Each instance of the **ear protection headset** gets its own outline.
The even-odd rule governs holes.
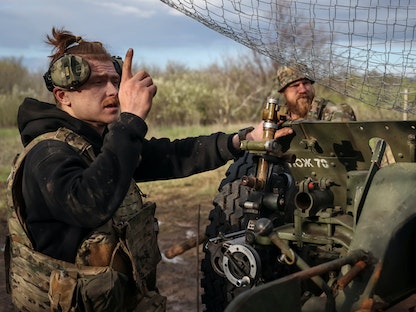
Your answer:
[[[69,54],[65,54],[59,58],[51,65],[49,69],[43,76],[47,89],[52,92],[55,86],[70,90],[74,90],[82,85],[89,79],[91,72],[90,64],[80,56]],[[117,73],[121,76],[123,63],[122,58],[113,56],[113,63]]]

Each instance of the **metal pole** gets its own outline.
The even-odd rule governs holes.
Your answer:
[[[404,95],[403,112],[403,120],[408,120],[408,90],[407,87],[404,91]]]

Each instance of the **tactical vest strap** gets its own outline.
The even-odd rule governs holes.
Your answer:
[[[322,119],[322,113],[326,106],[328,102],[328,100],[318,97],[314,97],[313,101],[312,101],[310,109],[308,113],[307,119],[314,119],[318,120]]]
[[[154,216],[156,207],[155,203],[149,203],[144,204],[146,205],[118,229],[123,232],[125,239],[126,246],[129,252],[129,256],[132,257],[131,261],[133,265],[133,275],[139,289],[141,281],[147,280],[147,277],[155,270],[157,263],[162,259],[158,247],[155,226],[155,220]]]
[[[134,312],[140,312],[144,311],[149,312],[162,312],[166,311],[166,300],[167,298],[154,291],[153,291],[146,293],[146,294],[141,300],[138,305],[133,311]]]
[[[68,143],[70,145],[75,148],[75,150],[79,151],[79,153],[85,156],[89,155],[88,156],[91,161],[95,158],[95,154],[94,154],[92,146],[87,141],[77,134],[65,128],[61,128],[56,131],[54,139]]]
[[[33,247],[30,241],[26,225],[21,214],[24,203],[21,192],[21,185],[23,170],[23,164],[26,156],[33,147],[40,142],[46,140],[55,140],[62,141],[67,143],[82,154],[86,154],[91,161],[95,158],[91,145],[83,138],[71,131],[65,128],[60,128],[55,132],[51,132],[40,135],[31,141],[25,148],[21,154],[17,155],[13,163],[12,170],[8,179],[8,205],[9,233],[13,241],[18,241],[31,248]]]
[[[48,296],[50,303],[51,311],[55,311],[70,312],[73,305],[74,294],[77,284],[77,274],[73,274],[73,272],[68,273],[60,270],[53,270],[50,276],[50,284],[49,289]]]
[[[355,121],[356,117],[354,112],[350,105],[344,103],[340,104],[336,104],[328,100],[319,97],[315,97],[312,102],[308,115],[307,119],[312,119],[328,121]]]
[[[5,260],[6,258],[6,283],[7,291],[12,294],[12,302],[21,310],[37,311],[42,310],[49,310],[49,302],[48,295],[51,270],[67,268],[73,266],[74,269],[79,269],[72,264],[54,259],[35,251],[28,235],[27,228],[22,216],[23,207],[25,205],[21,191],[22,185],[22,178],[25,158],[35,145],[44,140],[57,140],[65,142],[81,153],[86,154],[91,161],[94,156],[91,146],[83,138],[69,130],[64,128],[60,128],[55,132],[51,132],[40,135],[30,142],[24,149],[22,153],[17,155],[13,162],[12,169],[8,179],[8,220],[9,234],[6,241]],[[98,271],[102,271],[104,268],[88,267],[88,270]]]

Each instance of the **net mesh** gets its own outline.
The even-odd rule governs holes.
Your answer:
[[[294,62],[305,64],[313,71],[317,82],[333,90],[372,106],[416,113],[416,45],[415,41],[416,23],[416,2],[412,0],[285,0],[161,0],[161,1],[212,29],[270,58],[279,64],[286,65]]]

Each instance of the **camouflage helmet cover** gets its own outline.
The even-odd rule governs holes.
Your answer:
[[[300,64],[295,64],[297,65],[284,66],[278,69],[276,78],[278,91],[281,92],[290,84],[296,81],[304,79],[308,79],[312,84],[315,82],[309,70],[306,65]]]

